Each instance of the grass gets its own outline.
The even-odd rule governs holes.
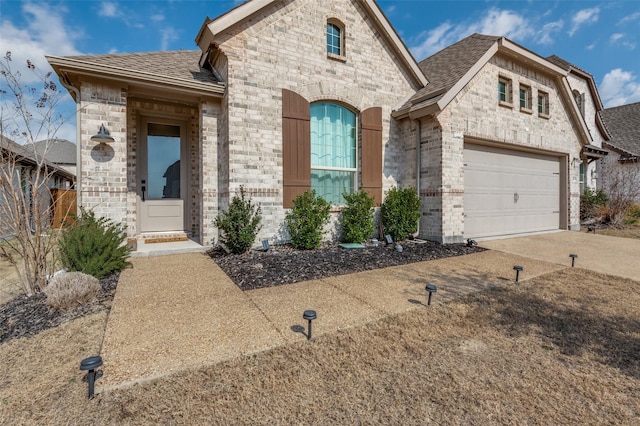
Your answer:
[[[341,424],[362,423],[385,424],[634,424],[640,416],[640,337],[640,283],[570,268],[513,285],[509,284],[450,303],[387,318],[371,324],[211,366],[100,394],[93,401],[86,401],[86,384],[81,383],[80,359],[99,351],[106,320],[104,313],[80,319],[30,338],[8,342],[0,347],[0,424],[40,423],[71,424]]]
[[[616,237],[640,239],[640,224],[630,224],[624,226],[620,228],[610,228],[598,229],[595,233],[599,234]],[[584,230],[586,233],[586,228]]]

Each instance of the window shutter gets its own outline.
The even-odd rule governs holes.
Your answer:
[[[310,145],[310,104],[306,99],[294,92],[283,89],[282,94],[283,165],[283,208],[293,208],[292,199],[306,191],[310,191],[311,183],[311,169],[310,164],[311,160]]]
[[[381,205],[382,201],[382,110],[379,106],[364,110],[361,114],[362,138],[361,189],[369,193],[375,200],[377,206]]]

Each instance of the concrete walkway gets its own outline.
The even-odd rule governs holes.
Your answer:
[[[570,254],[578,254],[575,266],[602,273],[640,281],[640,240],[629,238],[621,238],[589,233],[564,231],[560,232],[523,237],[479,242],[480,246],[491,249],[532,259],[569,266],[571,265]]]
[[[427,309],[425,285],[433,282],[439,289],[432,301],[434,305],[492,286],[512,285],[515,275],[512,267],[517,264],[524,266],[521,281],[571,266],[570,252],[578,254],[576,266],[640,281],[640,240],[618,238],[573,232],[561,232],[550,234],[482,242],[490,251],[275,287],[242,292],[207,255],[199,253],[133,258],[133,268],[123,271],[109,318],[101,354],[105,362],[103,378],[98,382],[99,390],[121,387],[184,370],[205,366],[305,339],[306,324],[301,313],[308,308],[316,310],[318,317],[314,324],[314,336],[368,323],[397,313]]]
[[[275,287],[242,292],[205,254],[197,253],[130,259],[134,267],[123,271],[110,315],[101,353],[104,360],[104,377],[98,382],[99,390],[121,387],[184,370],[212,364],[305,339],[306,324],[301,313],[307,309],[317,310],[318,318],[314,323],[314,336],[368,323],[389,315],[407,311],[426,309],[425,285],[430,282],[438,286],[438,292],[431,301],[435,305],[462,295],[496,285],[509,285],[514,279],[513,264],[526,264],[526,279],[563,268],[559,264],[527,259],[517,255],[491,251],[479,253]]]

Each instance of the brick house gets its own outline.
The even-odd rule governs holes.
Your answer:
[[[195,37],[199,50],[47,58],[79,106],[80,146],[78,170],[80,204],[127,224],[130,237],[183,234],[208,246],[218,234],[211,222],[242,186],[263,209],[263,227],[257,239],[286,240],[284,217],[294,196],[312,188],[334,204],[333,215],[336,220],[343,191],[367,190],[380,205],[386,191],[395,186],[417,186],[422,200],[419,236],[448,244],[470,237],[484,237],[579,227],[579,161],[594,140],[570,90],[568,71],[505,38],[473,35],[417,64],[374,0],[295,0],[291,1],[251,0],[204,24]],[[91,137],[103,122],[115,140],[109,144],[91,142]]]
[[[618,194],[630,197],[640,204],[640,102],[604,109],[601,113],[604,121],[612,136],[604,145],[612,152],[604,161],[603,186],[606,192],[610,192],[613,188]]]

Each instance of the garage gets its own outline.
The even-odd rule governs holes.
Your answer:
[[[477,238],[510,235],[553,230],[561,228],[561,191],[561,170],[562,158],[533,152],[524,152],[490,146],[465,143],[464,150],[464,234],[466,238]]]

